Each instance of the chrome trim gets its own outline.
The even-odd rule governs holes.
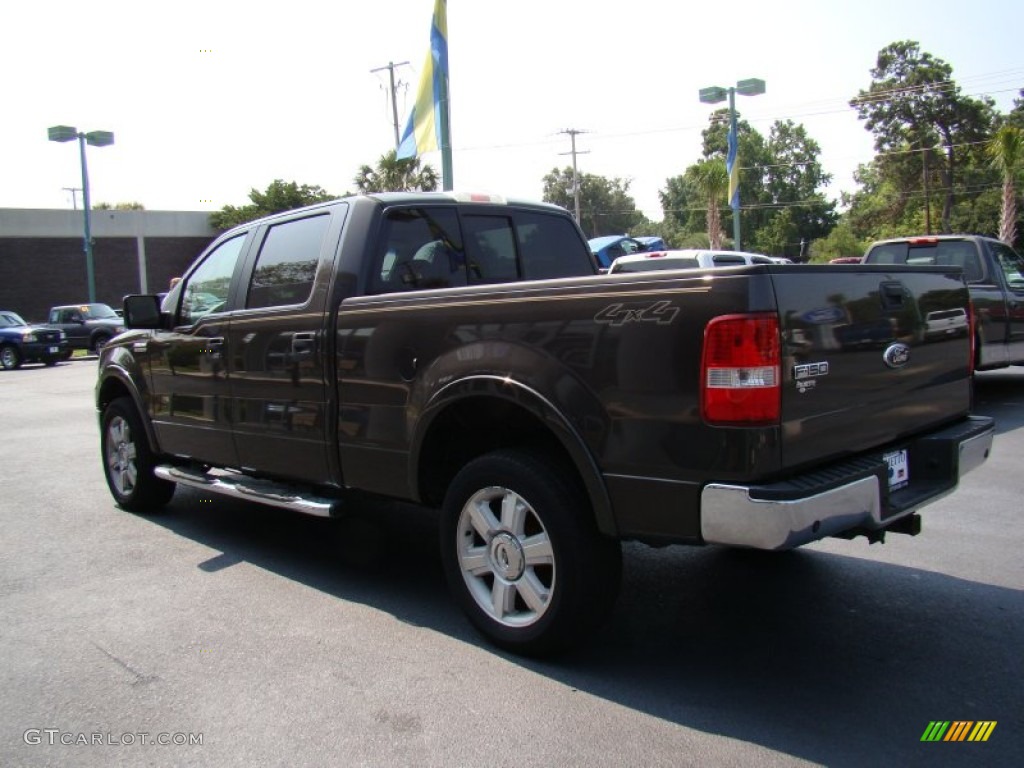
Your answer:
[[[977,468],[988,459],[994,439],[995,431],[994,427],[982,434],[964,441],[959,445],[959,477]]]
[[[952,492],[963,476],[983,464],[989,456],[996,431],[992,428],[983,433],[960,442],[956,483],[915,506],[885,520],[881,519],[881,490],[876,476],[867,477],[825,492],[799,499],[779,501],[750,498],[750,487],[712,483],[704,487],[701,496],[701,531],[705,542],[768,550],[790,549],[853,528],[881,529]]]
[[[154,467],[154,475],[162,479],[239,499],[243,499],[319,517],[333,517],[339,502],[333,499],[311,495],[303,496],[293,492],[289,486],[249,477],[235,472],[216,470],[202,474],[165,464]]]
[[[881,520],[881,501],[877,477],[871,476],[823,493],[794,501],[774,501],[751,499],[747,487],[717,484],[709,484],[703,489],[701,497],[701,531],[705,542],[768,550],[790,549],[861,525],[879,525]]]

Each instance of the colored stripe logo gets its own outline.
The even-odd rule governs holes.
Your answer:
[[[920,740],[924,742],[935,742],[939,741],[958,742],[968,741],[975,742],[988,741],[998,721],[930,721]]]

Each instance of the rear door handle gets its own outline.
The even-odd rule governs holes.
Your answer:
[[[313,355],[316,345],[316,334],[313,332],[300,332],[293,334],[291,346],[293,355],[295,359],[304,359]]]

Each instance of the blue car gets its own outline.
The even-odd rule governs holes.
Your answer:
[[[17,313],[9,311],[0,311],[0,367],[8,370],[17,369],[25,362],[41,362],[50,367],[65,357],[67,350],[66,334],[61,330],[44,326],[27,324]]]
[[[607,269],[618,257],[630,254],[650,251],[665,250],[667,246],[661,237],[632,237],[625,235],[613,235],[593,238],[588,241],[592,252],[597,258],[600,267]]]

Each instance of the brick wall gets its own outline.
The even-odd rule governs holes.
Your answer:
[[[87,268],[82,238],[0,237],[0,309],[13,310],[30,321],[44,321],[50,306],[86,302],[88,298]],[[94,270],[97,301],[120,307],[124,294],[140,292],[141,281],[139,271],[136,239],[129,237],[103,237],[93,239]],[[211,240],[205,237],[146,237],[145,243],[148,289],[154,293],[166,290],[171,277],[181,274]]]

